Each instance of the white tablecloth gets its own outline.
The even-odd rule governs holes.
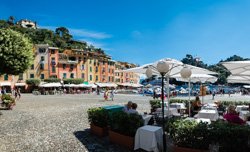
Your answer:
[[[171,108],[182,109],[186,109],[185,105],[183,104],[185,103],[171,103],[170,106]]]
[[[239,115],[242,119],[247,121],[247,119],[250,115],[250,112],[248,111],[241,111],[240,110]]]
[[[159,150],[161,150],[163,146],[162,142],[163,138],[163,131],[161,127],[152,126],[148,125],[138,128],[135,137],[135,141],[134,150],[141,148],[147,151],[150,151],[159,152]]]
[[[204,109],[200,111],[199,110],[197,117],[198,118],[204,118],[209,119],[213,121],[215,121],[219,118],[218,111],[216,110],[208,110]]]
[[[164,115],[166,116],[178,114],[178,112],[176,108],[169,108],[169,110],[168,112],[168,108],[164,108]],[[156,112],[160,114],[162,113],[162,108],[157,108]]]
[[[191,121],[195,121],[199,123],[200,122],[207,122],[209,125],[211,122],[211,120],[210,119],[202,118],[197,118],[197,119],[190,117],[188,117],[184,120]]]
[[[142,117],[144,121],[144,125],[147,125],[149,121],[152,117],[152,115],[142,115]]]
[[[242,111],[244,109],[248,109],[249,106],[245,105],[238,105],[235,110],[238,112]]]

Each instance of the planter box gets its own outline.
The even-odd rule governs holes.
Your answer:
[[[135,149],[134,148],[134,137],[132,137],[120,134],[116,132],[109,130],[109,141],[116,144],[123,146],[131,150]]]
[[[209,152],[209,150],[203,150],[190,148],[180,147],[174,146],[173,148],[173,152]]]
[[[108,135],[108,128],[106,127],[103,128],[95,125],[93,124],[91,124],[90,127],[91,133],[92,133],[98,136],[103,137]]]

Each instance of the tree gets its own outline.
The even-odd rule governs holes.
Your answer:
[[[7,22],[9,23],[7,24],[14,25],[14,23],[15,17],[13,16],[11,16],[9,17]]]
[[[28,39],[21,34],[17,32],[10,29],[0,29],[0,74],[10,74],[17,75],[21,73],[22,73],[29,68],[33,60],[33,58],[32,45]]]
[[[71,40],[72,36],[72,35],[69,34],[69,30],[67,28],[63,27],[58,27],[60,28],[56,28],[55,33],[65,40],[67,41]]]

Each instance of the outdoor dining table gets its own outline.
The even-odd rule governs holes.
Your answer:
[[[164,107],[164,115],[170,116],[173,115],[178,114],[177,108],[169,108],[169,112],[167,107]],[[156,111],[159,115],[160,114],[162,113],[162,108],[157,108]]]
[[[161,151],[163,146],[162,142],[163,136],[163,132],[162,127],[160,127],[147,125],[139,128],[138,127],[135,137],[135,141],[134,150],[141,148],[142,149],[148,151],[152,151],[157,152]]]
[[[247,117],[250,116],[249,112],[250,113],[248,110],[243,110],[239,112],[239,116],[244,120],[247,120]]]
[[[206,118],[197,118],[197,119],[190,117],[188,117],[184,120],[195,121],[199,123],[202,122],[208,122],[206,123],[211,124],[211,120]]]
[[[170,106],[171,108],[175,108],[179,110],[180,109],[186,109],[185,105],[183,104],[185,103],[171,103]]]
[[[219,115],[217,110],[213,110],[203,109],[199,111],[197,117],[198,118],[206,118],[211,120],[212,121],[217,121],[215,120],[219,119]]]
[[[236,106],[236,109],[234,109],[238,112],[239,112],[245,109],[246,109],[247,111],[249,106],[245,105],[240,105]]]

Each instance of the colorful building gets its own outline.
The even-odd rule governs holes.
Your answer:
[[[126,62],[121,62],[112,60],[110,56],[106,54],[101,50],[93,51],[90,49],[86,50],[74,49],[70,50],[66,50],[59,54],[59,49],[55,47],[51,47],[47,44],[39,44],[34,47],[34,60],[30,68],[25,72],[17,76],[5,75],[0,76],[0,86],[2,82],[9,85],[10,83],[12,88],[16,83],[24,83],[28,79],[33,78],[37,78],[42,80],[50,78],[58,78],[62,79],[71,78],[82,78],[86,83],[105,82],[125,83],[127,82],[132,83],[136,83],[139,81],[139,77],[135,74],[130,72],[123,72],[122,70],[134,67],[136,66],[134,64],[130,64]]]

